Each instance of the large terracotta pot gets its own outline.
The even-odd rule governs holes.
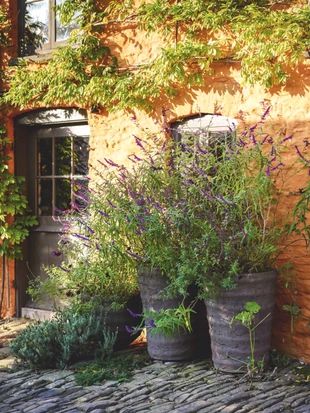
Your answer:
[[[232,322],[233,317],[243,309],[246,302],[253,301],[257,302],[261,307],[261,311],[256,315],[255,324],[267,317],[255,330],[255,350],[254,355],[256,361],[263,361],[266,366],[268,364],[271,341],[272,315],[275,303],[276,271],[268,271],[270,272],[259,273],[243,274],[238,277],[237,287],[221,293],[216,299],[206,300],[207,314],[210,330],[212,354],[212,358],[215,368],[228,372],[241,372],[246,370],[250,355],[250,342],[248,329],[238,322]]]
[[[164,361],[180,361],[193,359],[196,353],[197,341],[194,333],[191,333],[184,329],[178,330],[169,335],[165,335],[152,331],[151,320],[147,320],[147,344],[148,352],[151,358]],[[139,270],[139,284],[142,302],[144,311],[159,311],[163,309],[177,308],[182,302],[182,298],[180,297],[170,299],[163,298],[161,294],[168,284],[167,278],[163,277],[159,270],[145,268]]]

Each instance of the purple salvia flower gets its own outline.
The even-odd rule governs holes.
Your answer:
[[[134,333],[135,329],[134,328],[127,325],[125,325],[125,328],[126,332],[130,334]]]
[[[271,171],[274,171],[278,169],[282,166],[284,166],[284,165],[281,161],[279,164],[271,168]]]
[[[261,142],[261,144],[264,144],[266,142],[269,137],[270,139],[270,137],[267,133]]]
[[[309,164],[310,163],[309,159],[308,161],[301,152],[297,145],[295,145],[296,151],[299,157],[307,164]]]
[[[261,120],[262,120],[264,121],[268,115],[271,109],[271,106],[268,106],[265,110],[261,118]]]
[[[252,133],[251,132],[250,139],[251,139],[253,144],[256,145],[257,143],[257,141],[254,134]]]
[[[120,168],[120,165],[109,159],[105,158],[104,158],[105,160],[110,166]]]
[[[156,326],[155,321],[151,319],[152,320],[147,320],[149,321],[145,324],[147,324],[146,326],[149,328],[156,328]]]
[[[142,143],[143,142],[142,139],[137,137],[138,136],[133,135],[135,139],[136,145],[139,147],[145,152],[146,150]]]
[[[84,240],[89,241],[89,237],[76,233],[73,233],[72,235],[77,238]]]
[[[58,257],[62,255],[62,252],[57,250],[53,250],[55,251],[52,251],[51,255],[55,257]]]
[[[266,176],[270,177],[271,169],[269,165],[268,165],[265,174],[266,172]]]
[[[111,208],[115,209],[116,207],[115,203],[114,205],[109,199],[107,200],[108,204],[112,207]]]
[[[276,155],[276,150],[274,146],[272,146],[270,154],[272,156]]]
[[[290,135],[286,137],[280,142],[281,144],[285,142],[293,139],[293,135]]]
[[[249,130],[251,133],[252,134],[255,129],[256,129],[258,125],[256,122],[256,124],[250,127]]]
[[[131,309],[127,308],[127,310],[131,317],[136,318],[140,318],[141,316],[141,314],[133,312]]]
[[[98,213],[103,216],[107,218],[110,216],[104,211],[100,210],[99,211],[98,209]]]
[[[91,227],[86,224],[87,225],[85,225],[87,229],[90,234],[94,234],[95,232]]]
[[[268,137],[267,141],[269,144],[273,144],[274,142],[272,137]]]
[[[208,151],[202,148],[198,142],[196,146],[199,152],[200,153],[204,155],[209,153],[208,152]]]

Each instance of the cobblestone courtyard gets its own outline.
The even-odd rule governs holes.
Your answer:
[[[138,370],[130,381],[122,383],[106,381],[99,385],[84,387],[77,385],[73,371],[47,371],[39,373],[27,370],[14,371],[10,369],[14,360],[7,347],[10,340],[29,323],[25,320],[16,320],[0,325],[0,413],[143,413],[279,413],[310,413],[310,383],[298,383],[289,368],[273,372],[259,381],[250,382],[240,375],[221,374],[211,370],[209,361],[186,363],[154,363]]]
[[[309,384],[297,384],[284,372],[265,381],[249,383],[240,381],[240,377],[224,374],[218,374],[214,371],[209,369],[206,362],[176,364],[164,363],[154,363],[136,372],[131,381],[119,384],[111,381],[94,386],[85,387],[77,386],[72,371],[48,371],[40,374],[24,370],[13,373],[7,372],[0,372],[0,413],[43,413],[47,412],[62,413],[77,413],[81,412],[102,413],[106,412],[141,413],[235,413],[252,413],[256,412],[269,413],[285,412],[304,413],[310,413],[310,393]]]

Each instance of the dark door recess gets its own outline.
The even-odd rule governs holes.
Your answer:
[[[29,238],[24,247],[24,261],[16,263],[16,285],[19,310],[24,306],[48,309],[52,309],[54,303],[47,298],[40,304],[31,302],[26,293],[28,282],[34,277],[44,277],[44,267],[53,264],[59,265],[61,258],[55,254],[62,229],[62,224],[58,218],[66,211],[79,206],[84,202],[81,195],[88,186],[88,143],[89,129],[83,113],[76,111],[55,110],[51,111],[41,111],[16,120],[15,154],[16,174],[26,177],[26,192],[31,210],[37,217],[38,225],[32,229]]]

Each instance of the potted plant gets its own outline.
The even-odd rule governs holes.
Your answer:
[[[152,145],[136,137],[135,139],[144,156],[133,155],[129,157],[133,164],[131,168],[126,168],[106,159],[104,164],[114,170],[101,174],[101,182],[96,190],[100,195],[97,206],[105,217],[110,235],[115,247],[130,259],[135,261],[138,275],[138,280],[143,306],[143,310],[147,331],[148,352],[153,359],[167,360],[184,360],[193,358],[195,354],[196,338],[192,331],[191,323],[194,318],[193,301],[189,291],[191,281],[190,277],[178,277],[178,263],[180,252],[179,236],[182,231],[182,222],[180,218],[183,194],[182,193],[180,174],[172,170],[170,162],[169,149],[162,147],[159,143]]]
[[[253,359],[257,362],[268,363],[271,333],[272,315],[275,299],[275,284],[276,278],[275,261],[288,226],[277,218],[277,192],[275,181],[281,173],[283,166],[281,154],[286,147],[289,138],[284,138],[277,143],[267,134],[259,134],[257,125],[238,136],[226,140],[220,136],[207,143],[199,131],[191,136],[191,144],[187,144],[183,151],[190,154],[189,161],[181,153],[181,168],[185,168],[188,186],[186,197],[187,210],[197,230],[189,243],[194,247],[196,259],[204,266],[195,275],[201,294],[205,299],[211,336],[212,356],[215,367],[225,371],[242,371],[249,365],[253,367]],[[255,336],[253,347],[250,332]],[[244,317],[248,317],[251,323],[247,325]],[[255,312],[249,311],[255,307]]]
[[[91,307],[94,314],[105,314],[105,323],[109,330],[118,333],[114,349],[126,348],[139,334],[130,335],[126,329],[137,327],[142,319],[133,317],[131,313],[141,313],[142,309],[140,296],[138,289],[135,266],[133,261],[124,256],[111,242],[102,222],[103,217],[100,210],[98,212],[95,200],[88,194],[79,195],[87,199],[87,207],[81,209],[76,206],[71,212],[63,212],[62,218],[63,222],[63,234],[56,250],[52,253],[63,258],[60,266],[53,265],[45,268],[47,279],[35,279],[28,290],[34,300],[39,301],[47,295],[55,299],[55,303],[62,303],[62,307],[68,306],[82,309]],[[59,304],[55,304],[56,309]]]

